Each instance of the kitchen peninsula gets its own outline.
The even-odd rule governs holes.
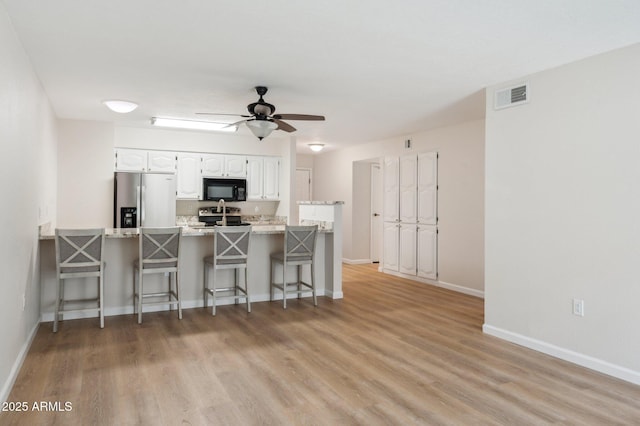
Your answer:
[[[133,262],[138,256],[138,229],[106,229],[106,235],[104,259],[106,263],[104,292],[106,316],[133,313]],[[203,307],[203,258],[213,251],[213,228],[193,228],[184,226],[180,259],[181,265],[180,286],[183,309]],[[268,301],[270,297],[270,254],[283,250],[284,225],[259,225],[253,225],[248,263],[249,287],[252,302]],[[319,296],[323,295],[335,299],[342,298],[341,271],[334,271],[336,265],[341,265],[341,249],[335,250],[336,228],[325,223],[318,232],[316,252],[316,288]],[[54,231],[41,232],[41,305],[42,321],[52,321],[55,301],[56,276]],[[84,286],[69,284],[66,290],[71,298],[85,298],[91,296],[95,290],[95,286],[91,285]],[[148,277],[150,286],[166,286],[166,277]],[[222,282],[232,282],[231,270],[219,272]],[[145,311],[168,309],[168,306],[146,307]],[[66,314],[65,319],[79,318],[84,316],[77,314]],[[305,279],[309,280],[309,269],[305,268]],[[293,280],[295,271],[291,268],[289,279]],[[275,276],[280,277],[282,272],[275,271]],[[276,291],[276,299],[283,297]],[[310,292],[302,296],[311,296]]]

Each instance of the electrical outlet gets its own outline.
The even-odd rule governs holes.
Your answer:
[[[573,313],[574,315],[583,317],[584,315],[584,300],[580,299],[573,299]]]

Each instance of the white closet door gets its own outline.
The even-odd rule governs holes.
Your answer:
[[[383,239],[384,243],[383,252],[383,268],[389,270],[398,272],[398,246],[399,242],[398,235],[399,224],[392,222],[385,222],[383,226]]]
[[[437,225],[437,188],[438,184],[437,179],[437,153],[433,152],[418,154],[417,171],[417,191],[418,197],[417,216],[418,214],[417,222],[421,224]]]
[[[383,221],[388,222],[395,222],[399,221],[399,157],[387,157],[384,159],[383,182]]]
[[[410,223],[416,223],[417,219],[417,159],[416,154],[400,157],[399,164],[399,216],[401,222]]]
[[[417,236],[417,275],[420,277],[430,279],[437,280],[437,230],[436,226],[426,225],[418,225]]]
[[[417,262],[416,249],[416,224],[408,224],[400,223],[399,240],[399,272],[411,275],[416,275],[417,269],[416,260]]]

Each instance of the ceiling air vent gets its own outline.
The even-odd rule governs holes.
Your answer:
[[[520,84],[496,91],[495,96],[494,108],[496,110],[519,105],[529,102],[529,83],[522,83]]]

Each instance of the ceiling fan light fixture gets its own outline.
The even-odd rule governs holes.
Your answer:
[[[275,122],[268,120],[251,120],[246,122],[247,127],[250,129],[253,134],[261,140],[266,137],[270,135],[272,131],[278,128],[278,126]]]
[[[118,113],[127,113],[131,112],[137,108],[138,104],[134,102],[130,101],[120,100],[106,100],[101,102],[111,110]]]
[[[211,122],[203,121],[189,120],[155,117],[151,117],[151,124],[155,126],[162,127],[197,130],[230,132],[234,132],[237,130],[237,126],[226,123]]]
[[[315,152],[319,152],[324,148],[324,144],[318,143],[310,143],[312,144],[308,144],[309,148],[313,151]]]

